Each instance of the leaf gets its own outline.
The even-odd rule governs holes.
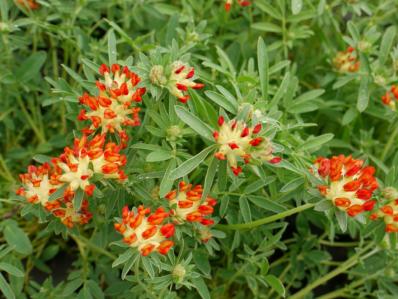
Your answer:
[[[121,277],[123,281],[126,277],[128,273],[135,264],[139,258],[140,256],[141,255],[137,252],[135,252],[133,256],[124,264],[124,268],[123,266]]]
[[[8,299],[15,299],[15,296],[10,286],[7,282],[2,274],[0,272],[0,289],[2,294]]]
[[[49,196],[49,201],[52,201],[60,198],[63,197],[65,189],[68,187],[68,184],[65,184],[59,188]]]
[[[83,190],[79,188],[75,193],[73,201],[74,209],[77,211],[79,211],[81,207],[83,200],[84,196],[84,192]]]
[[[348,218],[347,213],[339,210],[336,210],[335,213],[336,218],[339,226],[342,232],[344,233],[347,229],[347,224]]]
[[[239,203],[240,213],[241,213],[244,220],[244,222],[251,222],[251,213],[250,206],[246,197],[245,196],[241,196],[239,199]]]
[[[153,278],[155,277],[155,273],[151,262],[149,257],[144,257],[142,258],[143,266],[145,270],[151,278]]]
[[[357,43],[360,41],[360,34],[358,29],[355,24],[351,21],[350,20],[347,24],[347,27],[350,34],[354,41]]]
[[[391,48],[393,44],[396,33],[396,26],[390,26],[385,32],[382,38],[382,39],[379,52],[379,63],[382,67],[384,65],[390,52]]]
[[[232,113],[235,114],[237,113],[237,106],[235,106],[231,103],[222,95],[213,91],[206,91],[204,92],[207,97],[219,106]]]
[[[368,105],[369,101],[369,88],[368,90],[369,84],[369,77],[367,76],[362,76],[360,84],[358,94],[357,107],[358,111],[362,113],[364,111],[365,111]]]
[[[155,151],[148,154],[146,158],[146,161],[149,162],[158,162],[167,160],[173,157],[171,153],[167,151],[161,150],[157,151]]]
[[[210,152],[214,150],[215,146],[214,145],[206,148],[196,155],[185,161],[179,166],[170,173],[170,179],[171,179],[175,180],[188,174],[196,168],[197,168],[202,161],[208,156]]]
[[[208,289],[207,286],[204,281],[203,278],[199,277],[200,278],[195,278],[192,282],[193,285],[197,290],[202,299],[211,299],[211,297]]]
[[[256,22],[258,23],[254,23],[250,26],[254,29],[267,32],[280,33],[282,32],[282,28],[281,27],[269,22]]]
[[[270,108],[271,108],[277,105],[279,101],[283,96],[286,93],[290,79],[290,74],[288,71],[284,76],[280,85],[277,91],[274,95],[271,101]]]
[[[294,103],[300,103],[315,99],[322,95],[325,91],[322,89],[316,89],[304,93],[298,97],[294,100]]]
[[[15,225],[7,225],[4,230],[4,237],[6,241],[10,246],[14,246],[14,250],[19,253],[24,255],[28,255],[32,253],[32,246],[30,241],[24,231],[17,226]]]
[[[44,51],[41,51],[34,53],[28,57],[16,71],[15,75],[18,81],[26,82],[38,76],[37,76],[40,71],[41,68],[46,60],[47,55]]]
[[[81,278],[77,278],[77,279],[71,281],[67,283],[63,291],[62,296],[66,297],[72,295],[83,283],[83,282]]]
[[[316,149],[323,145],[329,141],[333,139],[334,135],[335,134],[329,133],[318,136],[308,138],[300,147],[301,150],[303,151],[307,151],[311,149]]]
[[[285,289],[281,281],[275,276],[270,274],[271,275],[266,275],[264,278],[265,280],[280,296],[285,297]]]
[[[295,15],[299,14],[302,9],[303,4],[302,0],[291,0],[291,7],[293,15]]]
[[[189,126],[196,132],[200,135],[209,140],[213,140],[213,139],[212,135],[213,131],[208,125],[204,123],[197,117],[190,112],[185,108],[181,106],[175,106],[175,111],[178,117],[185,123]]]
[[[173,185],[174,181],[173,179],[170,179],[170,175],[171,171],[175,168],[176,164],[175,159],[170,160],[170,161],[165,173],[160,184],[159,195],[162,198],[170,191]]]
[[[5,262],[0,262],[0,270],[2,270],[14,276],[19,277],[24,277],[24,273],[21,270],[10,264]]]
[[[204,274],[209,275],[210,275],[211,267],[208,259],[208,255],[206,252],[199,250],[197,250],[193,252],[193,259],[195,263],[199,270],[201,270]]]
[[[135,252],[130,248],[123,253],[124,254],[119,255],[117,259],[112,263],[112,268],[114,268],[121,264],[125,263],[128,260],[133,256]]]
[[[290,192],[296,189],[304,183],[304,180],[301,176],[290,181],[286,184],[280,189],[280,192],[285,193]]]
[[[40,163],[50,163],[52,158],[49,156],[44,155],[40,154],[39,154],[32,156],[32,159]]]
[[[266,46],[262,38],[260,37],[259,37],[257,45],[257,51],[258,69],[259,73],[261,90],[262,96],[266,101],[268,93],[269,75],[269,61]]]
[[[115,64],[117,59],[117,54],[116,41],[116,37],[113,29],[110,29],[108,33],[108,53],[109,65]]]
[[[218,163],[220,161],[213,156],[211,159],[210,164],[207,171],[204,181],[204,185],[202,195],[202,200],[205,200],[209,193],[213,184],[214,178],[217,171]]]
[[[329,199],[324,199],[319,202],[314,206],[314,210],[317,211],[321,212],[329,210],[334,206]]]
[[[248,185],[244,190],[244,194],[249,194],[254,192],[275,181],[276,178],[273,176],[269,176],[264,179],[259,179]]]
[[[286,211],[286,207],[273,200],[267,198],[263,196],[248,196],[248,199],[257,206],[266,210],[271,211],[275,213],[279,213],[285,211]]]

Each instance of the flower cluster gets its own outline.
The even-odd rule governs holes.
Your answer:
[[[99,92],[99,96],[92,96],[85,93],[80,98],[80,103],[86,106],[88,110],[82,109],[79,114],[78,120],[90,120],[92,124],[90,127],[84,129],[83,132],[90,134],[100,127],[102,134],[109,132],[114,134],[115,130],[119,134],[123,147],[127,143],[128,137],[122,126],[136,126],[140,125],[140,119],[138,115],[140,108],[133,105],[142,101],[142,96],[146,93],[146,88],[136,88],[141,79],[138,75],[130,71],[126,66],[122,68],[117,64],[113,64],[110,71],[109,67],[104,64],[99,69],[100,74],[104,77],[102,81],[97,81],[96,84]]]
[[[224,6],[225,11],[229,12],[233,3],[234,0],[226,0]],[[237,0],[238,4],[242,7],[248,6],[252,3],[250,1],[244,0]]]
[[[343,73],[350,72],[356,72],[358,71],[360,66],[360,62],[356,56],[354,54],[355,49],[352,47],[348,47],[346,51],[339,51],[333,60],[333,63],[335,67],[338,71]]]
[[[213,136],[219,148],[215,155],[217,159],[222,160],[226,159],[233,172],[237,176],[243,170],[238,164],[238,159],[242,160],[247,164],[253,159],[270,162],[274,164],[280,162],[281,158],[273,155],[273,147],[271,142],[267,137],[258,136],[262,129],[261,122],[253,127],[249,127],[245,122],[234,120],[227,122],[221,115],[218,120],[219,130],[214,132]]]
[[[206,226],[214,224],[214,220],[210,219],[205,218],[212,214],[214,210],[213,207],[217,204],[216,200],[208,196],[203,202],[201,201],[203,190],[201,185],[192,186],[192,184],[188,184],[183,181],[179,183],[179,190],[173,190],[168,193],[165,197],[169,202],[171,210],[171,214],[175,219],[177,223],[190,222],[197,222],[202,224]]]
[[[75,139],[73,148],[66,147],[63,154],[52,160],[55,167],[59,181],[68,184],[70,189],[73,191],[80,189],[84,190],[87,195],[91,196],[96,185],[90,183],[90,178],[95,174],[101,174],[104,178],[124,180],[126,176],[121,167],[125,165],[127,160],[125,155],[120,154],[120,147],[112,142],[105,143],[105,135],[97,135],[89,141],[85,135],[80,139]]]
[[[128,206],[124,206],[122,213],[122,220],[114,225],[116,230],[123,235],[123,241],[131,247],[139,250],[143,256],[148,256],[151,252],[156,251],[163,255],[167,253],[174,244],[174,242],[168,239],[174,235],[175,229],[174,224],[164,222],[169,218],[169,214],[161,207],[157,209],[154,213],[150,213],[150,209],[140,205],[136,211],[132,210],[129,210]]]
[[[395,111],[396,109],[396,103],[394,100],[398,101],[398,85],[392,85],[390,90],[389,91],[387,90],[385,94],[381,97],[382,101],[383,104],[389,107],[393,110]]]
[[[83,224],[88,223],[92,216],[88,209],[88,201],[84,199],[79,212],[74,208],[73,203],[74,192],[70,188],[66,188],[64,193],[50,201],[50,196],[59,189],[63,185],[60,181],[56,170],[50,163],[45,163],[42,165],[37,167],[32,165],[28,167],[28,172],[19,176],[24,186],[17,190],[17,194],[26,198],[29,203],[41,205],[48,211],[58,218],[69,228],[73,227],[74,223]]]
[[[372,210],[376,202],[371,199],[374,191],[378,188],[378,184],[374,176],[375,170],[373,166],[363,166],[364,160],[355,159],[350,156],[339,155],[329,158],[319,157],[315,162],[315,169],[320,177],[325,181],[326,185],[319,185],[318,188],[322,195],[331,200],[334,205],[342,211],[346,211],[349,216],[355,216],[364,211],[368,211]]]
[[[371,214],[370,219],[375,220],[382,217],[386,225],[385,227],[385,231],[388,232],[398,232],[398,197],[397,199],[390,201],[390,202],[379,209],[374,213]]]
[[[180,102],[185,103],[189,100],[189,96],[187,92],[189,88],[196,89],[200,89],[204,87],[204,84],[200,83],[194,82],[193,77],[195,73],[194,68],[185,63],[181,61],[174,61],[170,66],[170,71],[168,75],[165,72],[163,66],[157,65],[153,66],[151,70],[149,75],[150,81],[154,84],[168,89],[171,94],[177,97]]]

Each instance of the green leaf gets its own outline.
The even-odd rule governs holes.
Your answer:
[[[336,218],[339,226],[341,230],[343,233],[347,230],[347,226],[348,218],[347,213],[340,210],[336,210],[335,213]]]
[[[65,184],[59,188],[49,196],[49,201],[52,201],[60,198],[63,197],[65,189],[68,187],[68,184]]]
[[[176,164],[175,159],[170,160],[170,161],[165,173],[160,184],[159,196],[162,198],[170,191],[173,185],[174,181],[173,179],[170,179],[170,175],[171,171],[175,168]]]
[[[15,296],[10,286],[7,282],[2,274],[0,272],[0,289],[2,294],[8,299],[15,299]]]
[[[355,24],[351,21],[350,20],[347,24],[347,27],[350,34],[354,41],[357,43],[360,41],[360,34],[358,29]]]
[[[209,275],[210,275],[211,267],[208,258],[208,254],[205,252],[201,250],[197,250],[193,252],[193,259],[196,265],[204,274]]]
[[[303,4],[302,0],[291,0],[291,7],[293,15],[295,15],[299,14],[302,9]]]
[[[281,27],[269,22],[256,22],[258,23],[254,23],[250,26],[254,29],[267,32],[280,33],[282,32],[282,28]]]
[[[335,134],[329,133],[327,133],[322,135],[314,137],[310,137],[300,146],[300,150],[305,151],[311,150],[313,149],[317,149],[329,141],[333,139],[334,135]]]
[[[152,261],[151,263],[150,257],[144,257],[142,258],[143,266],[148,275],[152,278],[156,277],[155,276],[155,272],[153,268]]]
[[[220,161],[213,156],[211,159],[206,175],[204,181],[204,185],[202,195],[202,200],[205,200],[209,193],[213,184],[214,179],[216,172],[217,174],[217,169],[219,162]]]
[[[200,278],[194,278],[196,279],[192,280],[192,283],[197,290],[202,299],[211,299],[211,297],[208,289],[207,286],[204,281],[203,278],[199,277]]]
[[[239,199],[239,204],[240,212],[242,215],[245,223],[250,222],[251,222],[251,213],[250,206],[246,197],[245,196],[241,196]]]
[[[108,53],[109,65],[115,64],[117,60],[117,52],[116,41],[116,37],[113,29],[110,29],[108,33]]]
[[[84,192],[83,190],[79,188],[75,193],[73,201],[74,209],[77,211],[79,211],[81,207],[83,200],[84,196]]]
[[[32,159],[40,163],[50,163],[52,158],[49,156],[44,155],[40,154],[39,154],[32,156]]]
[[[119,256],[112,264],[112,268],[114,268],[121,264],[125,263],[128,260],[133,256],[135,252],[130,248],[125,251],[125,252],[120,255]]]
[[[24,273],[21,270],[10,264],[5,262],[0,262],[0,270],[2,270],[14,276],[19,277],[24,277]]]
[[[66,297],[72,295],[83,283],[82,279],[81,278],[77,278],[67,283],[62,293],[62,296]]]
[[[277,91],[274,95],[272,99],[270,104],[270,108],[271,108],[277,105],[280,100],[286,92],[290,81],[290,74],[288,71],[284,76],[280,85]]]
[[[157,151],[155,151],[148,154],[146,158],[146,161],[149,162],[158,162],[167,160],[173,157],[171,153],[167,151],[161,150]]]
[[[248,196],[248,199],[257,206],[266,210],[271,211],[275,213],[279,213],[287,210],[285,206],[281,204],[280,204],[274,200],[269,199],[263,196],[255,196],[251,195],[253,196]]]
[[[6,241],[10,246],[14,246],[14,250],[19,253],[24,255],[28,255],[32,253],[32,246],[30,241],[25,232],[17,226],[15,225],[7,225],[4,230],[4,237]]]
[[[304,179],[300,177],[299,177],[290,181],[286,184],[280,189],[280,192],[285,193],[290,192],[296,189],[304,183]]]
[[[28,57],[16,71],[15,75],[18,81],[26,82],[38,76],[37,76],[40,71],[41,68],[46,60],[47,55],[44,51],[41,51],[34,53]]]
[[[211,100],[219,106],[232,113],[235,114],[237,113],[237,107],[230,103],[225,97],[220,94],[213,91],[205,91],[205,95]]]
[[[396,33],[396,26],[390,26],[385,32],[382,39],[379,52],[379,63],[382,67],[384,65],[391,50],[391,48],[393,44]]]
[[[270,274],[271,275],[266,275],[264,278],[265,280],[280,296],[285,297],[285,289],[281,281],[275,276]]]
[[[98,284],[98,283],[92,280],[90,280],[86,282],[86,284],[89,288],[91,292],[96,299],[104,299],[104,294],[102,290]]]
[[[361,80],[358,93],[357,107],[358,111],[362,113],[364,111],[365,111],[368,106],[369,100],[369,88],[368,90],[369,84],[369,78],[368,76],[365,76],[361,77]]]
[[[262,38],[260,37],[259,37],[257,45],[257,52],[258,68],[260,80],[261,91],[263,99],[267,99],[268,95],[269,73],[269,61],[266,46]]]
[[[213,140],[213,139],[212,135],[213,131],[210,126],[204,123],[197,117],[190,112],[185,108],[181,106],[175,106],[175,111],[178,117],[185,123],[189,126],[196,132],[203,137],[209,140]]]
[[[215,146],[215,145],[206,148],[196,155],[185,161],[179,166],[170,173],[170,179],[174,179],[175,180],[188,174],[196,168],[197,168],[202,161],[208,156],[210,152],[214,150]]]
[[[133,256],[124,264],[124,268],[123,266],[121,277],[123,281],[126,277],[128,273],[135,264],[139,259],[140,258],[140,254],[137,252],[135,252]]]

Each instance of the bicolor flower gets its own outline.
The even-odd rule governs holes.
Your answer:
[[[382,101],[383,104],[387,106],[391,109],[395,111],[396,109],[396,101],[398,101],[398,85],[392,85],[390,90],[389,91],[387,90],[385,94],[381,97]]]
[[[174,242],[168,239],[174,235],[175,229],[174,224],[170,223],[165,223],[169,218],[169,214],[161,207],[157,209],[154,213],[150,213],[150,209],[141,205],[135,210],[129,210],[128,206],[125,206],[122,211],[122,218],[121,222],[115,223],[114,226],[117,231],[123,235],[123,241],[131,247],[133,248],[137,248],[143,256],[148,256],[151,252],[156,251],[164,255],[166,254],[174,244]]]
[[[381,217],[384,221],[386,226],[385,227],[385,231],[388,232],[398,232],[398,198],[396,199],[391,201],[386,205],[385,205],[376,211],[375,213],[371,214],[370,219],[375,220]]]
[[[334,205],[342,211],[346,211],[349,216],[355,216],[362,212],[372,210],[376,202],[375,200],[372,200],[373,192],[378,188],[378,184],[374,176],[375,168],[371,166],[364,166],[364,160],[355,159],[350,156],[339,155],[329,158],[320,157],[316,160],[314,169],[320,177],[326,183],[323,185],[319,185],[318,188],[322,195],[331,200]]]
[[[333,63],[335,67],[338,71],[343,73],[352,72],[356,72],[358,71],[360,66],[360,62],[354,53],[355,49],[352,47],[348,47],[346,51],[339,51],[333,60]]]
[[[224,5],[225,11],[229,12],[234,1],[235,0],[226,0]],[[248,6],[252,3],[250,1],[244,0],[237,0],[238,4],[242,7]]]
[[[52,213],[55,217],[60,218],[61,222],[71,229],[75,223],[84,224],[88,223],[92,216],[88,209],[88,201],[84,199],[80,210],[76,210],[73,205],[74,192],[70,188],[66,188],[63,194],[50,202],[50,197],[62,184],[57,178],[57,176],[54,170],[49,163],[45,163],[39,167],[29,165],[27,174],[21,174],[20,176],[23,186],[17,190],[17,194],[26,198],[29,203],[42,205],[47,211]]]
[[[85,191],[87,195],[91,196],[96,185],[90,183],[90,178],[95,174],[102,174],[104,178],[124,180],[126,177],[121,167],[126,164],[126,156],[119,153],[121,148],[112,142],[105,144],[105,135],[97,135],[90,140],[85,135],[80,139],[75,139],[73,148],[66,147],[63,154],[56,158],[52,161],[56,168],[58,174],[57,178],[60,182],[67,183],[73,192],[80,188]]]
[[[80,120],[91,120],[91,126],[83,130],[84,133],[89,134],[100,128],[102,134],[109,132],[112,133],[117,132],[121,139],[123,146],[127,142],[128,138],[123,126],[136,126],[140,125],[139,113],[140,108],[133,105],[142,101],[142,97],[146,92],[145,88],[137,88],[137,84],[140,82],[140,78],[125,66],[122,71],[120,66],[116,64],[112,65],[111,72],[107,66],[103,64],[99,70],[104,77],[103,81],[96,81],[99,92],[99,96],[91,96],[85,92],[79,99],[80,103],[88,108],[80,111],[78,118]]]
[[[18,4],[26,8],[28,8],[32,10],[35,10],[39,8],[40,7],[39,3],[38,3],[34,0],[17,0],[17,4]]]
[[[187,92],[189,88],[196,89],[200,89],[204,87],[204,84],[194,82],[193,77],[195,73],[194,68],[185,63],[181,61],[175,61],[170,65],[170,69],[166,72],[162,65],[156,65],[151,68],[149,75],[150,81],[155,85],[168,89],[171,94],[177,97],[180,102],[185,103],[189,100],[189,96]]]
[[[213,136],[219,148],[215,155],[215,157],[221,160],[227,160],[229,165],[236,176],[243,170],[238,164],[238,160],[242,160],[247,164],[253,159],[267,162],[275,164],[281,161],[281,158],[273,155],[273,147],[271,141],[267,138],[259,135],[262,129],[262,125],[260,123],[252,127],[241,121],[233,120],[226,122],[221,115],[218,120],[219,130],[214,132]]]
[[[207,226],[214,224],[213,220],[208,218],[213,212],[216,204],[216,200],[208,196],[206,198],[203,202],[201,201],[203,190],[201,185],[194,186],[191,184],[187,184],[182,181],[179,184],[179,190],[173,190],[166,195],[165,197],[169,202],[171,210],[171,214],[174,218],[177,223],[190,222],[197,222]]]

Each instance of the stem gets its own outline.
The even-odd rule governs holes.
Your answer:
[[[281,213],[260,219],[252,222],[239,224],[220,224],[216,225],[216,228],[223,230],[238,230],[251,229],[261,225],[273,222],[277,220],[282,219],[289,216],[294,214],[305,210],[311,208],[316,205],[313,203],[308,203],[303,205],[286,211]]]
[[[372,277],[365,277],[348,285],[343,288],[330,292],[318,298],[319,299],[324,299],[341,298],[343,294],[352,289],[354,289],[363,284]]]
[[[365,248],[354,255],[347,260],[338,267],[324,276],[316,280],[305,287],[298,292],[292,295],[289,299],[297,299],[302,298],[308,293],[318,286],[323,284],[329,280],[342,273],[354,266],[359,262],[361,254],[366,251],[374,245],[373,243],[369,243]],[[362,259],[365,259],[379,251],[379,249],[377,248],[362,257]]]
[[[395,140],[398,133],[398,126],[396,125],[395,124],[395,128],[393,132],[390,136],[383,151],[381,156],[381,160],[384,162]]]
[[[33,120],[26,109],[24,104],[20,96],[18,96],[17,99],[17,101],[21,109],[21,110],[25,117],[27,121],[30,125],[33,131],[34,131],[41,143],[45,143],[46,141],[43,134],[42,133],[37,127]]]
[[[324,240],[320,240],[319,242],[320,244],[332,247],[353,247],[358,245],[358,242],[332,242]]]
[[[83,243],[89,248],[94,251],[103,255],[107,256],[113,260],[117,258],[116,256],[102,248],[94,244],[89,240],[82,236],[71,235],[71,236],[75,241],[77,240]]]

